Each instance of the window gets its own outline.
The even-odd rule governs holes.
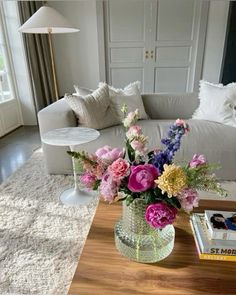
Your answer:
[[[14,94],[13,87],[11,70],[10,63],[10,56],[8,44],[7,34],[5,28],[5,22],[1,12],[0,17],[0,103],[7,100],[12,99],[14,98]]]

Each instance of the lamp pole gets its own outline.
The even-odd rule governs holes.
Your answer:
[[[54,54],[52,40],[52,29],[50,28],[48,28],[48,35],[50,51],[51,62],[52,68],[53,80],[54,84],[54,88],[56,100],[60,99],[59,98],[58,91],[57,79],[56,74],[55,62],[54,59]]]

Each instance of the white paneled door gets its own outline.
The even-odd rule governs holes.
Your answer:
[[[142,88],[143,92],[183,92],[196,90],[201,74],[204,45],[208,10],[208,1],[192,0],[109,0],[105,2],[105,25],[106,73],[108,82],[116,87],[122,87],[133,81],[138,80],[142,81]]]

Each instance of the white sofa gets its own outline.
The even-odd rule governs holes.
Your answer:
[[[168,127],[175,119],[179,118],[186,119],[190,126],[190,133],[184,137],[180,151],[176,155],[176,161],[189,161],[194,153],[200,153],[205,155],[209,162],[215,162],[220,164],[222,168],[215,173],[222,180],[236,180],[236,128],[227,126],[213,122],[201,120],[194,120],[190,119],[195,109],[198,107],[199,101],[196,93],[174,94],[144,94],[142,97],[145,109],[150,118],[147,120],[140,120],[138,123],[142,126],[144,134],[149,137],[149,148],[154,148],[161,147],[161,138],[165,136]],[[61,99],[45,108],[38,113],[39,126],[41,134],[53,129],[65,127],[72,127],[77,125],[77,121],[73,112],[65,100]],[[43,149],[45,157],[48,173],[55,174],[66,174],[71,173],[72,169],[71,160],[66,152],[69,148],[50,146],[43,143]],[[108,145],[122,147],[124,146],[124,131],[122,126],[120,125],[100,130],[101,135],[96,141],[78,146],[76,150],[85,150],[89,152],[94,152],[97,148],[107,144]]]

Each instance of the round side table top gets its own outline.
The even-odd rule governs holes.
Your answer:
[[[69,127],[67,128],[63,128],[51,130],[47,132],[41,136],[42,142],[50,145],[59,146],[73,146],[81,144],[90,142],[96,139],[100,136],[100,133],[96,130],[91,128],[81,127]]]

